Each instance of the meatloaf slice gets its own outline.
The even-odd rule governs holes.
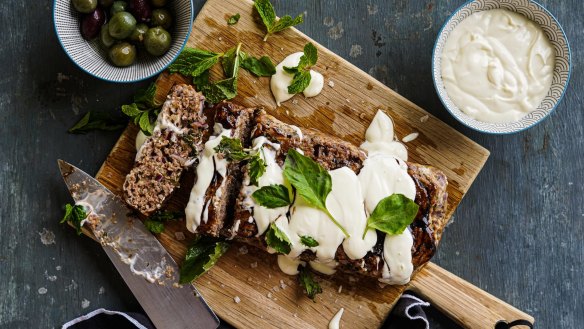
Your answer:
[[[125,201],[145,216],[149,216],[162,207],[165,202],[177,187],[184,169],[193,164],[202,148],[202,140],[206,126],[206,118],[203,114],[204,96],[196,91],[192,86],[181,84],[173,87],[161,109],[152,135],[145,142],[137,154],[134,167],[126,177],[123,187]]]
[[[224,222],[231,219],[233,212],[233,207],[235,199],[241,187],[242,177],[242,169],[245,164],[241,162],[228,162],[224,177],[215,170],[213,176],[202,201],[203,208],[201,213],[193,212],[188,209],[192,202],[197,203],[195,199],[200,196],[194,195],[192,191],[187,209],[187,225],[189,230],[199,233],[212,236],[218,236],[220,229],[224,226]],[[229,102],[224,102],[217,104],[214,108],[214,126],[220,130],[230,129],[229,137],[240,140],[244,148],[249,146],[250,142],[250,136],[255,109],[239,107]],[[214,157],[220,157],[213,160],[216,168],[217,162],[222,155],[217,153]],[[200,217],[196,226],[190,224],[198,221],[194,218],[188,218],[195,215]],[[217,131],[215,135],[210,139],[217,138]]]
[[[305,155],[310,157],[328,170],[332,170],[346,166],[358,174],[366,157],[365,151],[347,142],[311,129],[301,129],[284,123],[261,111],[255,118],[255,124],[252,134],[252,139],[262,136],[266,138],[271,142],[281,144],[276,153],[276,160],[280,166],[283,166],[288,150],[292,148],[301,150]],[[410,226],[414,241],[412,249],[412,261],[415,267],[422,265],[430,259],[434,253],[439,242],[444,225],[444,216],[446,209],[446,192],[447,180],[443,173],[434,168],[408,162],[408,173],[414,180],[416,187],[416,196],[414,202],[419,205],[419,211],[414,221]],[[263,249],[267,248],[263,235],[258,237],[258,228],[253,218],[253,209],[246,200],[250,197],[248,189],[242,188],[235,203],[235,212],[232,224],[226,225],[222,231],[222,235]],[[383,244],[385,234],[378,232],[377,245],[362,259],[351,260],[345,253],[342,246],[338,248],[335,258],[338,263],[338,270],[354,274],[358,273],[377,278],[381,278],[384,263],[383,258]],[[307,249],[300,257],[304,261],[314,260],[317,256]],[[243,167],[243,175],[247,177],[247,168]]]

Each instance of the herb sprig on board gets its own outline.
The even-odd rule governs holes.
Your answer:
[[[310,270],[306,267],[301,267],[299,271],[298,279],[301,286],[305,291],[310,299],[314,300],[317,294],[322,293],[322,289],[320,285],[314,278]]]
[[[172,211],[158,211],[144,221],[144,225],[145,225],[147,229],[153,233],[158,234],[162,233],[164,231],[165,227],[164,223],[168,221],[174,220],[178,220],[184,218],[184,214],[180,212]]]
[[[180,275],[179,284],[187,284],[198,278],[209,270],[229,248],[230,244],[228,242],[218,239],[208,237],[198,236],[187,250],[183,263],[180,269]]]
[[[275,66],[269,57],[265,56],[258,59],[242,51],[242,44],[240,43],[225,52],[216,53],[210,51],[192,48],[185,48],[178,57],[169,67],[169,70],[172,74],[177,72],[193,78],[193,84],[205,95],[206,99],[209,103],[217,103],[223,100],[233,99],[237,94],[237,86],[240,67],[259,77],[275,75]],[[211,68],[219,62],[222,66],[225,78],[219,81],[211,82],[209,78]]]
[[[233,25],[237,24],[240,18],[241,17],[239,13],[236,13],[228,18],[227,23],[229,25]]]
[[[302,92],[310,85],[311,79],[310,68],[316,64],[318,57],[317,48],[311,43],[309,43],[304,46],[303,54],[300,59],[298,66],[294,67],[288,67],[284,66],[284,71],[290,74],[293,74],[293,79],[291,83],[288,87],[288,94],[296,94]]]
[[[266,28],[267,32],[263,40],[267,41],[268,37],[273,34],[281,31],[293,26],[303,23],[303,18],[302,14],[298,15],[296,18],[286,15],[278,19],[274,8],[272,4],[269,0],[255,0],[254,5]]]

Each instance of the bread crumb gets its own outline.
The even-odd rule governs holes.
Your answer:
[[[223,284],[221,284],[220,287],[223,288],[226,286]]]
[[[341,284],[338,289],[338,290],[339,295],[342,291],[343,286]]]
[[[183,232],[179,231],[177,232],[175,232],[175,237],[177,241],[181,241],[185,240],[185,236]]]
[[[250,267],[253,268],[257,268],[258,265],[257,262],[252,262],[254,263],[250,263]]]
[[[271,299],[273,295],[271,294],[273,293],[269,292],[267,293],[267,297]]]
[[[241,301],[240,297],[239,296],[235,296],[233,299],[236,304],[240,303]]]
[[[333,80],[329,80],[328,85],[329,87],[334,88],[335,84]]]
[[[222,37],[219,37],[218,40],[221,41],[222,41]]]
[[[248,253],[248,248],[245,246],[243,246],[239,248],[238,251],[240,255],[244,255]]]
[[[425,122],[429,119],[429,115],[425,115],[420,118],[420,122],[424,123]]]

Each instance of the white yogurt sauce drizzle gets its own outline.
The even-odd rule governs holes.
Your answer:
[[[328,327],[330,329],[339,329],[340,327],[340,321],[344,311],[344,308],[341,308],[330,321]]]
[[[349,233],[348,239],[325,213],[307,204],[302,198],[297,196],[292,206],[270,209],[257,205],[251,197],[252,193],[261,187],[273,184],[283,184],[291,188],[284,178],[282,169],[276,161],[276,153],[281,148],[279,144],[271,142],[264,137],[255,138],[252,142],[253,149],[259,152],[266,165],[266,171],[258,180],[258,186],[251,186],[247,176],[244,181],[244,191],[247,196],[243,203],[253,214],[249,222],[255,221],[258,228],[258,236],[263,235],[271,223],[275,223],[278,228],[287,235],[291,243],[291,253],[278,256],[278,265],[283,272],[290,275],[298,275],[298,266],[306,264],[298,259],[302,252],[309,249],[316,254],[316,259],[308,263],[313,269],[327,275],[335,274],[337,263],[334,258],[338,247],[342,244],[345,252],[350,259],[361,259],[377,244],[377,231],[368,229],[364,239],[362,238],[367,222],[367,217],[374,209],[380,200],[395,193],[400,193],[411,199],[415,198],[415,186],[413,180],[407,173],[407,166],[404,161],[407,157],[407,151],[403,145],[394,139],[392,120],[379,110],[366,133],[366,140],[362,147],[369,152],[369,157],[365,160],[359,176],[347,166],[329,171],[332,182],[332,189],[326,200],[326,207],[333,216]],[[215,125],[215,136],[206,143],[197,168],[197,181],[191,192],[191,196],[186,210],[187,228],[194,233],[202,220],[206,222],[204,198],[215,171],[225,178],[226,160],[217,158],[213,149],[218,145],[222,136],[229,136],[231,132]],[[386,235],[383,250],[384,265],[382,282],[394,284],[402,284],[407,283],[412,272],[411,251],[413,240],[410,231],[406,229],[402,234],[395,236]],[[309,236],[315,239],[320,245],[310,248],[301,243],[301,236]],[[298,128],[297,137],[303,138]],[[289,219],[286,214],[290,211]]]
[[[191,191],[189,201],[185,209],[186,219],[186,226],[189,231],[194,233],[202,221],[206,224],[208,217],[208,208],[210,200],[205,204],[205,198],[206,192],[209,187],[216,172],[223,177],[222,186],[225,182],[227,167],[227,160],[223,158],[218,158],[214,148],[220,144],[222,136],[231,137],[231,129],[224,129],[221,124],[216,123],[214,127],[214,134],[205,144],[204,150],[199,157],[199,163],[197,166],[197,180]]]
[[[304,52],[297,52],[288,56],[280,63],[276,67],[276,73],[271,78],[270,86],[278,107],[283,102],[288,100],[295,95],[288,93],[288,87],[291,83],[293,79],[293,75],[284,71],[284,66],[291,67],[297,67],[302,56]],[[309,86],[303,91],[304,97],[313,97],[318,95],[322,91],[324,84],[324,78],[322,74],[313,70],[310,70],[311,80]]]
[[[530,112],[536,109],[548,92],[551,85],[555,63],[555,53],[550,41],[538,25],[520,14],[502,9],[495,9],[475,13],[463,20],[452,32],[446,42],[442,56],[442,76],[446,90],[450,98],[464,113],[480,121],[497,123],[514,122],[519,120]]]

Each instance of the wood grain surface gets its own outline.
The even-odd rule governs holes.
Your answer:
[[[580,328],[584,320],[584,308],[580,306],[584,296],[584,255],[582,248],[584,201],[582,190],[584,174],[584,114],[580,90],[584,87],[584,24],[581,0],[538,0],[557,18],[568,36],[572,50],[573,71],[566,95],[549,119],[522,133],[505,136],[479,134],[457,122],[443,107],[435,93],[431,77],[431,53],[438,32],[451,13],[466,0],[293,0],[273,0],[277,13],[294,15],[306,12],[305,21],[298,28],[326,47],[491,151],[491,156],[455,213],[433,262],[462,278],[519,308],[535,315],[538,328]],[[55,36],[52,19],[52,1],[27,2],[7,1],[0,13],[3,42],[0,48],[0,117],[4,134],[0,143],[0,329],[59,328],[64,322],[98,308],[140,313],[140,307],[99,246],[90,239],[78,236],[69,227],[59,224],[63,204],[72,201],[57,168],[56,159],[62,158],[92,174],[96,173],[122,132],[95,132],[84,135],[70,135],[66,131],[88,111],[101,111],[115,117],[121,116],[119,106],[130,102],[135,91],[151,81],[132,84],[113,84],[91,77],[69,60]],[[427,311],[433,328],[458,328]],[[42,244],[39,232],[53,233],[55,243]],[[197,13],[206,0],[193,0]]]
[[[313,42],[319,50],[319,60],[315,69],[324,73],[326,86],[320,96],[309,99],[299,96],[277,108],[269,89],[269,78],[257,78],[241,71],[238,82],[238,95],[233,101],[246,107],[263,106],[271,114],[285,122],[303,127],[310,127],[342,138],[358,145],[363,141],[366,128],[380,108],[393,118],[397,136],[402,137],[412,132],[418,132],[420,137],[407,144],[410,161],[434,166],[444,171],[448,178],[449,208],[446,215],[448,219],[479,172],[488,157],[488,151],[429,114],[346,61],[293,28],[272,36],[267,42],[262,41],[263,29],[254,19],[252,1],[208,0],[196,19],[187,46],[219,52],[223,52],[240,42],[244,45],[243,51],[258,56],[266,55],[278,62],[291,53],[301,50],[307,42]],[[317,298],[316,304],[302,296],[291,278],[278,271],[275,257],[257,257],[252,253],[240,253],[240,246],[236,244],[209,273],[195,283],[210,305],[221,318],[238,327],[270,326],[324,328],[339,308],[345,307],[343,323],[352,328],[370,328],[380,326],[406,286],[379,288],[379,283],[366,280],[356,283],[341,279],[323,279],[325,293]],[[96,177],[115,193],[120,193],[126,173],[131,169],[135,155],[134,137],[137,129],[131,126],[123,134]],[[166,229],[159,240],[180,263],[192,235],[187,233],[182,222]],[[157,95],[161,101],[174,84],[186,81],[181,76],[164,73],[157,80]],[[170,203],[179,209],[184,209],[193,178],[187,175]],[[233,13],[239,13],[243,18],[236,25],[227,27],[224,19]],[[181,232],[188,237],[185,241],[176,241],[175,232]],[[212,78],[219,79],[220,70],[217,66]],[[242,303],[232,302],[237,295]],[[289,287],[283,290],[280,285]]]

